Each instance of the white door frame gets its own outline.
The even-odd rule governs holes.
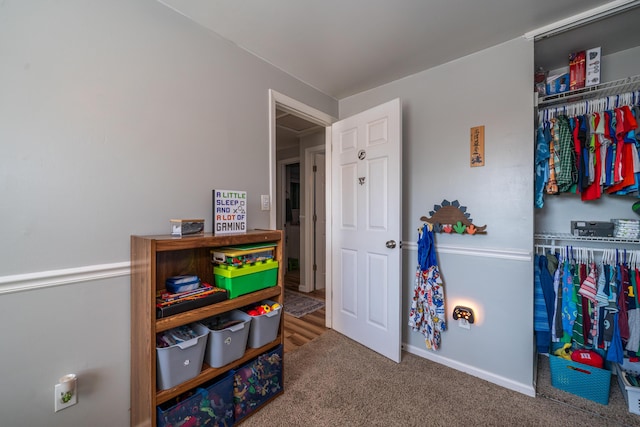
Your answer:
[[[300,163],[300,158],[298,157],[283,159],[277,162],[277,173],[276,182],[280,183],[277,190],[275,206],[277,206],[276,211],[277,218],[276,229],[280,226],[283,226],[286,221],[286,199],[284,196],[286,193],[286,166],[291,164]],[[283,264],[282,268],[286,268],[288,260],[287,248],[286,241],[283,245]],[[287,237],[285,233],[285,239]]]
[[[327,184],[326,189],[326,217],[331,218],[331,161],[330,157],[331,149],[331,125],[336,119],[325,113],[269,88],[269,193],[271,201],[275,200],[276,188],[277,159],[276,150],[276,107],[293,113],[310,121],[325,127],[325,133],[326,173]],[[331,300],[332,290],[331,281],[327,280],[326,288],[325,317],[326,326],[331,328],[332,308]],[[327,277],[331,277],[331,228],[330,221],[327,221],[326,262],[326,271]],[[272,207],[270,213],[270,229],[276,229],[276,210]]]
[[[309,166],[313,164],[313,156],[317,153],[325,153],[326,149],[325,145],[309,147],[304,150],[305,168],[305,214],[303,219],[305,226],[305,234],[310,235],[309,231],[313,230],[313,210],[314,200],[310,196],[314,194],[313,168]],[[300,291],[309,292],[313,291],[314,278],[313,265],[314,261],[312,255],[314,252],[315,239],[311,239],[305,238],[304,257],[303,261],[304,265],[305,278],[304,282],[305,286],[301,286]],[[331,236],[326,236],[326,244]]]

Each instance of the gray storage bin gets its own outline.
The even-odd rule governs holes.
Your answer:
[[[209,330],[201,324],[194,323],[189,325],[198,335],[197,337],[171,346],[162,348],[156,347],[157,359],[157,368],[156,372],[157,382],[157,386],[159,390],[169,389],[183,382],[195,377],[201,372],[204,356],[207,338]]]
[[[252,319],[249,315],[239,310],[231,310],[233,311],[206,319],[201,322],[208,330],[208,337],[204,359],[206,363],[215,368],[219,368],[240,358],[244,355],[246,348]],[[217,326],[231,321],[237,321],[240,323],[236,323],[223,329],[217,329]]]
[[[279,329],[280,323],[280,319],[283,307],[281,306],[276,309],[262,315],[256,316],[251,316],[252,318],[251,326],[249,334],[249,347],[254,348],[260,347],[276,339]],[[267,304],[270,306],[277,303],[268,299],[256,304],[257,305]]]

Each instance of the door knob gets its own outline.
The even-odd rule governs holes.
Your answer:
[[[386,242],[386,247],[392,249],[396,247],[396,242],[394,240],[390,240]]]

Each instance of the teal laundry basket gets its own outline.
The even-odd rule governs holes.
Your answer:
[[[581,397],[594,401],[603,405],[608,405],[611,379],[611,372],[605,369],[601,369],[580,363],[567,360],[557,356],[549,355],[552,385],[557,388]]]

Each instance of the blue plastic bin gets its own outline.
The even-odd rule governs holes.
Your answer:
[[[557,356],[549,355],[552,385],[557,388],[562,390],[604,405],[608,405],[611,379],[611,372],[605,369],[601,369],[588,365],[567,360]]]

